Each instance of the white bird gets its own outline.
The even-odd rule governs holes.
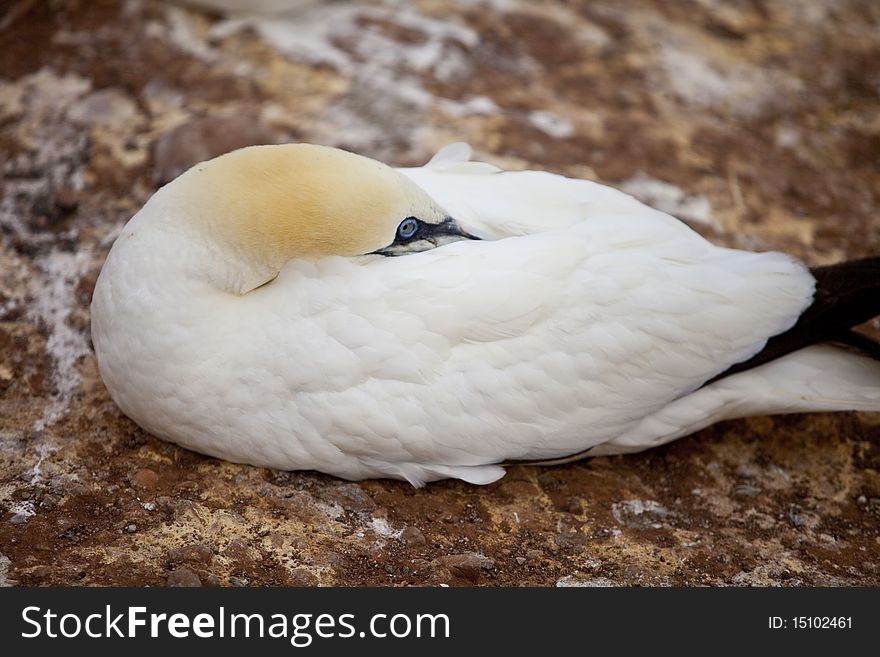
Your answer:
[[[195,166],[156,193],[118,236],[98,279],[91,308],[93,341],[102,377],[119,408],[148,432],[193,450],[229,460],[288,470],[312,469],[349,479],[389,476],[416,484],[449,477],[484,484],[504,476],[503,465],[514,461],[566,461],[580,456],[632,452],[659,445],[724,419],[760,414],[857,409],[880,411],[880,361],[818,340],[858,341],[848,328],[878,313],[880,259],[814,271],[781,253],[755,253],[716,247],[676,219],[609,187],[542,172],[504,172],[486,163],[468,162],[470,149],[461,143],[446,148],[423,168],[393,169],[368,158],[326,147],[298,144],[244,148]],[[816,294],[817,276],[828,285]]]

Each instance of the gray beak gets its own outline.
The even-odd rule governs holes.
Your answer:
[[[454,218],[450,217],[439,224],[433,225],[425,225],[421,238],[432,242],[436,246],[464,239],[473,240],[480,240],[480,238],[467,232],[462,229]]]
[[[390,245],[372,253],[388,256],[397,256],[425,251],[454,242],[464,240],[480,240],[480,238],[463,230],[454,218],[449,217],[438,224],[431,224],[423,223],[416,238],[409,241],[396,241]]]

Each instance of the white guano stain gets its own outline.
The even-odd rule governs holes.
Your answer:
[[[38,265],[43,273],[42,278],[34,282],[33,293],[34,300],[29,309],[30,317],[45,325],[49,333],[46,346],[47,351],[54,361],[52,380],[55,390],[49,403],[34,426],[34,431],[41,431],[57,422],[66,412],[70,399],[80,383],[80,375],[76,367],[79,360],[90,352],[86,335],[70,325],[69,318],[79,302],[75,298],[75,288],[88,262],[88,254],[83,252],[72,253],[53,251],[38,260]]]

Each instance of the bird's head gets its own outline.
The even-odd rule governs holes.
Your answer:
[[[240,266],[241,272],[223,275],[219,284],[241,295],[275,277],[286,262],[296,258],[314,259],[326,256],[401,255],[418,252],[463,239],[477,239],[466,232],[423,190],[407,178],[383,163],[338,149],[306,144],[287,144],[244,148],[196,165],[167,186],[164,195],[199,239],[210,245],[212,252]]]

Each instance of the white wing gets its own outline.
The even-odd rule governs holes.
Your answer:
[[[655,217],[680,230],[689,230],[684,224],[663,213],[648,207],[629,195],[607,186],[540,171],[505,172],[490,164],[466,161],[470,151],[466,144],[456,143],[441,149],[425,167],[397,169],[426,191],[468,230],[487,238],[497,238],[529,234],[568,226],[593,216],[606,216],[624,213]]]
[[[677,399],[653,415],[647,417],[630,430],[593,450],[590,455],[615,454],[644,450],[695,432],[720,421],[750,416],[805,412],[860,410],[865,411],[880,411],[880,362],[832,345],[820,344],[808,347],[755,368],[724,378],[693,393]]]
[[[814,279],[802,265],[780,253],[759,254],[716,248],[678,221],[610,188],[543,173],[461,172],[468,162],[441,170],[405,171],[468,229],[505,240],[459,242],[427,252],[396,258],[367,257],[361,260],[330,258],[314,263],[292,263],[279,278],[284,290],[312,290],[313,298],[298,301],[296,316],[317,303],[310,319],[336,340],[347,377],[361,383],[298,396],[297,407],[322,418],[333,415],[335,424],[322,427],[322,436],[349,454],[360,454],[365,467],[417,481],[452,475],[481,481],[499,476],[496,470],[477,467],[505,460],[548,458],[579,452],[622,435],[730,365],[759,352],[767,338],[790,327],[812,298]]]

